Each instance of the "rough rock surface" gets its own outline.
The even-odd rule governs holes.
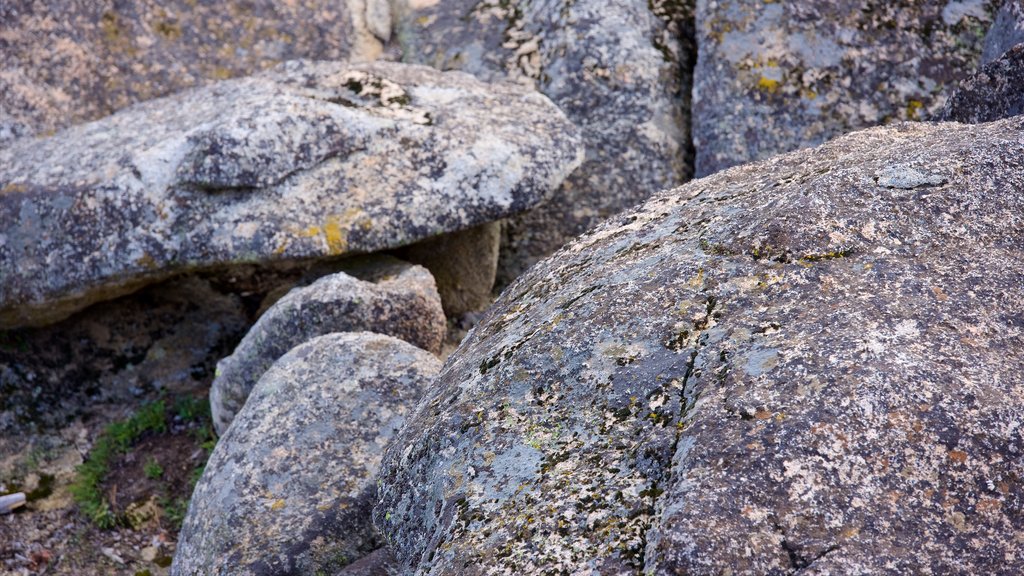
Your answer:
[[[346,566],[342,571],[338,573],[338,576],[397,576],[401,574],[401,567],[390,550],[385,547],[375,551],[363,558]]]
[[[82,122],[94,120],[134,103],[160,97],[185,88],[260,71],[282,61],[304,58],[331,60],[377,58],[390,34],[387,0],[350,0],[339,2],[300,0],[285,3],[257,0],[198,3],[193,0],[96,2],[84,0],[6,0],[0,7],[0,44],[0,144],[18,137],[47,134]]]
[[[342,272],[323,277],[307,286],[295,288],[269,308],[252,327],[232,353],[217,364],[216,376],[210,390],[211,414],[216,432],[222,436],[246,401],[252,389],[268,369],[291,349],[316,337],[330,333],[367,331],[392,336],[439,355],[446,331],[446,319],[433,278],[425,268],[382,257],[379,261],[363,261],[360,270],[348,270],[361,278]]]
[[[1024,44],[1018,44],[993,62],[985,65],[975,74],[961,83],[957,91],[950,97],[938,119],[942,120],[969,123],[987,122],[1024,113]]]
[[[218,443],[195,490],[181,533],[171,572],[174,576],[223,574],[252,575],[332,573],[369,553],[381,545],[369,519],[376,492],[375,477],[385,444],[395,434],[441,366],[432,354],[392,337],[367,332],[325,335],[294,348],[264,375],[226,435]]]
[[[855,129],[902,120],[922,119],[937,113],[960,79],[976,68],[994,8],[981,0],[926,0],[919,2],[807,1],[758,3],[735,0],[697,2],[697,43],[700,48],[694,73],[693,138],[696,151],[695,168],[698,178],[728,167],[817,144]]]
[[[488,85],[460,73],[443,74],[425,67],[383,63],[356,65],[294,61],[254,77],[229,81],[138,105],[115,115],[41,140],[20,140],[0,152],[0,325],[39,324],[57,319],[100,299],[107,299],[182,270],[242,263],[322,257],[392,248],[442,233],[482,224],[531,208],[549,194],[580,161],[575,127],[542,95],[510,84]]]
[[[501,222],[493,222],[470,229],[441,236],[423,241],[396,251],[401,258],[421,265],[429,269],[434,277],[446,315],[450,317],[483,310],[492,302],[501,240]]]
[[[547,204],[527,215],[509,220],[498,277],[505,284],[533,263],[604,218],[641,201],[655,191],[677,185],[691,173],[691,158],[686,146],[689,123],[687,115],[692,48],[679,40],[692,25],[692,9],[689,2],[634,0],[547,0],[456,0],[448,1],[400,0],[395,3],[395,39],[406,62],[429,64],[440,69],[460,69],[485,79],[510,78],[535,87],[553,100],[581,130],[587,152],[586,160]]]
[[[512,284],[453,356],[385,457],[375,521],[403,563],[420,574],[598,573],[603,574],[1019,574],[1024,568],[1024,378],[1024,116],[980,125],[907,123],[857,132],[816,148],[733,169],[661,194],[581,237]]]
[[[1016,45],[1024,42],[1024,0],[1006,0],[996,15],[993,23],[986,36],[982,56],[981,62],[984,66],[994,61]]]

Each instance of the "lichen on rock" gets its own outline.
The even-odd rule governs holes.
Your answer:
[[[732,169],[662,193],[577,239],[512,284],[448,363],[384,459],[375,521],[406,570],[423,575],[558,573],[631,574],[948,573],[1014,574],[1024,568],[1024,546],[1016,535],[1024,519],[1020,427],[1024,414],[1024,313],[1023,118],[977,125],[908,123],[857,132],[811,149]]]
[[[335,573],[379,547],[381,543],[371,524],[370,513],[376,494],[375,476],[385,444],[396,434],[441,365],[432,354],[389,336],[364,332],[322,335],[293,349],[264,374],[241,412],[216,447],[195,489],[177,546],[171,573],[176,576],[222,574],[270,575]]]

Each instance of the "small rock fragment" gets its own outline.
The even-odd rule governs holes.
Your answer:
[[[26,502],[26,494],[19,492],[16,493],[0,496],[0,514],[7,514],[12,512],[16,509],[22,507]]]

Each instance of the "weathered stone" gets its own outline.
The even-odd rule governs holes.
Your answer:
[[[0,55],[0,145],[15,138],[52,133],[78,123],[94,120],[135,103],[210,82],[257,72],[283,61],[304,58],[332,60],[377,58],[389,36],[387,0],[351,0],[335,2],[300,0],[283,4],[269,0],[257,0],[198,3],[193,0],[96,2],[79,0],[9,0],[0,5],[1,39],[4,47]]]
[[[639,573],[648,574],[1017,574],[1024,568],[1024,436],[1024,163],[1024,116],[987,124],[907,123],[853,133],[822,146],[722,172],[661,194],[581,237],[511,285],[452,357],[384,458],[375,521],[406,568],[421,574]]]
[[[1006,0],[996,15],[993,23],[986,36],[981,61],[981,65],[986,65],[994,61],[1016,45],[1024,42],[1024,0]]]
[[[264,375],[227,433],[220,439],[195,490],[180,536],[171,572],[174,576],[223,574],[252,575],[332,573],[381,546],[369,519],[376,492],[375,477],[385,444],[396,433],[441,365],[433,355],[392,337],[364,332],[326,335],[302,344],[284,356]]]
[[[392,336],[436,354],[440,353],[446,330],[446,320],[433,278],[425,268],[386,258],[375,261],[362,261],[360,270],[349,270],[363,279],[341,272],[323,277],[310,285],[293,289],[261,315],[231,355],[220,361],[210,391],[211,414],[216,432],[223,435],[264,373],[293,347],[328,333],[368,331]]]
[[[482,310],[493,301],[492,291],[494,287],[501,239],[501,223],[494,222],[467,230],[444,235],[408,246],[396,252],[403,259],[422,265],[431,271],[436,283],[446,315],[453,317],[467,313]]]
[[[980,0],[927,0],[920,2],[886,3],[836,0],[757,3],[735,0],[697,2],[697,41],[699,53],[694,73],[693,130],[696,176],[704,176],[732,166],[813,145],[852,130],[900,120],[924,119],[938,112],[958,81],[976,68],[994,7]]]
[[[610,2],[603,0],[560,0],[540,2],[528,0],[463,0],[443,1],[400,0],[395,6],[395,40],[401,47],[404,61],[466,71],[485,79],[510,78],[535,87],[552,99],[581,130],[587,151],[586,160],[549,202],[532,213],[509,220],[498,276],[500,284],[505,284],[529,266],[602,219],[637,203],[654,191],[679,184],[691,171],[691,160],[686,145],[688,129],[689,63],[695,51],[679,38],[692,26],[691,2],[633,0]]]
[[[938,118],[940,120],[974,123],[987,122],[1024,113],[1024,44],[1019,44],[993,62],[985,65],[975,74],[961,83],[958,89],[950,98]]]
[[[397,576],[401,574],[400,566],[393,554],[389,549],[385,547],[377,550],[365,557],[345,567],[342,571],[338,573],[338,576]]]
[[[46,140],[21,140],[0,151],[0,326],[51,322],[97,300],[108,299],[183,270],[258,262],[303,259],[393,248],[442,233],[467,228],[523,211],[541,201],[579,163],[576,130],[544,96],[510,84],[487,85],[461,73],[442,74],[425,67],[383,63],[356,65],[294,61],[254,77],[230,81],[147,102],[97,122],[76,127]]]

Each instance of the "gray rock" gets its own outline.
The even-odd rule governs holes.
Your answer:
[[[438,355],[446,332],[446,320],[433,278],[426,269],[391,259],[382,259],[376,262],[363,262],[361,271],[351,271],[362,276],[365,280],[340,272],[320,278],[310,285],[293,289],[262,314],[232,353],[217,364],[216,376],[210,388],[211,415],[217,433],[223,435],[248,398],[253,388],[268,369],[291,349],[316,337],[330,333],[367,331],[392,336]]]
[[[357,65],[295,61],[250,78],[229,81],[138,105],[101,121],[79,126],[47,139],[18,141],[0,152],[0,327],[52,322],[95,301],[113,297],[182,271],[240,264],[304,259],[381,250],[499,219],[538,204],[579,163],[576,130],[544,96],[510,84],[489,85],[459,73],[442,74],[429,68],[385,63]]]
[[[380,542],[370,523],[370,511],[376,497],[375,477],[384,447],[400,427],[441,365],[433,355],[392,337],[364,332],[326,335],[296,347],[271,368],[260,381],[242,412],[216,447],[195,490],[179,538],[171,572],[174,576],[223,574],[252,575],[332,573],[379,547]]]
[[[815,148],[736,168],[661,194],[579,238],[512,284],[452,357],[384,458],[375,522],[403,564],[418,574],[525,574],[538,573],[651,574],[1017,574],[1024,570],[1024,458],[1024,292],[1024,116],[984,125],[909,123],[857,132]],[[917,172],[911,177],[880,186],[882,176]]]
[[[365,557],[346,566],[342,571],[338,573],[338,576],[397,576],[401,574],[400,566],[393,554],[389,549],[385,547],[377,550]]]
[[[994,61],[1016,45],[1024,42],[1024,0],[1006,0],[996,15],[991,27],[986,36],[981,61],[981,65],[986,65]]]
[[[696,176],[704,176],[735,165],[818,144],[852,130],[902,120],[926,119],[939,111],[959,80],[976,67],[994,7],[980,0],[928,0],[908,4],[834,0],[758,3],[735,0],[697,3],[697,43],[700,48],[694,75],[693,126]]]
[[[304,58],[332,60],[377,58],[390,34],[387,23],[387,0],[296,0],[283,4],[269,0],[257,0],[198,3],[193,0],[124,0],[114,3],[77,0],[6,0],[0,7],[0,22],[4,22],[4,48],[0,55],[0,145],[19,137],[49,134],[76,124],[97,119],[129,105],[218,80],[255,73],[283,61]]]
[[[968,123],[987,122],[1024,113],[1024,44],[1018,44],[993,62],[985,65],[975,74],[961,83],[958,89],[948,100],[938,119]]]
[[[444,235],[414,244],[396,251],[401,258],[426,267],[434,277],[446,315],[452,317],[485,309],[493,300],[492,292],[495,282],[501,238],[501,223],[494,222],[467,230]]]
[[[407,62],[428,64],[441,69],[459,69],[486,79],[511,78],[536,88],[552,99],[581,130],[587,151],[586,161],[542,208],[508,222],[498,276],[502,286],[538,260],[599,221],[646,198],[651,192],[679,184],[691,173],[691,159],[686,146],[688,129],[689,63],[695,52],[681,37],[692,34],[692,8],[688,2],[633,0],[610,2],[603,0],[562,0],[543,2],[527,0],[458,0],[446,1],[398,0],[394,38]]]

